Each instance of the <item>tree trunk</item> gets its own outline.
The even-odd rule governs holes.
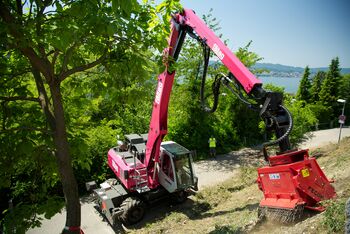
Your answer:
[[[49,126],[53,133],[54,132],[56,128],[55,118],[51,110],[50,109],[51,106],[50,103],[44,84],[43,80],[38,69],[32,68],[32,73],[35,80],[36,85],[38,93],[39,101],[41,108],[46,118],[47,122],[49,125]]]
[[[0,12],[1,24],[5,23],[7,27],[3,31],[6,39],[8,34],[13,36],[14,40],[9,43],[5,40],[5,46],[13,46],[21,52],[24,56],[28,58],[33,69],[33,73],[36,83],[39,95],[39,102],[53,133],[53,138],[56,151],[55,152],[60,178],[62,184],[65,200],[67,213],[66,222],[66,227],[63,233],[80,233],[81,213],[78,190],[77,183],[74,175],[69,152],[69,147],[65,125],[64,112],[60,87],[60,79],[55,79],[55,64],[50,62],[43,46],[39,43],[38,45],[41,50],[40,56],[35,49],[29,46],[37,44],[31,40],[31,36],[23,34],[25,25],[22,21],[22,6],[21,1],[16,1],[18,11],[11,11],[12,7],[11,1],[6,1],[0,0]],[[42,27],[42,23],[40,19],[43,15],[45,8],[49,6],[49,1],[36,1],[37,13],[36,18],[35,16],[37,33],[39,38],[44,37],[41,33]],[[83,71],[97,65],[104,57],[100,57],[99,59],[91,63],[69,70],[62,79],[76,72]],[[53,111],[49,107],[49,102],[46,90],[40,73],[45,77],[51,91],[52,97]]]
[[[71,158],[69,152],[69,146],[67,136],[64,116],[64,112],[61,93],[60,89],[60,85],[59,81],[55,81],[50,84],[50,91],[51,91],[54,110],[55,123],[56,125],[53,137],[56,150],[56,156],[60,179],[62,183],[66,206],[67,215],[66,218],[66,228],[62,233],[80,233],[81,215],[81,210],[79,198],[77,182],[76,181],[71,163]],[[67,229],[73,230],[72,231],[66,230]]]

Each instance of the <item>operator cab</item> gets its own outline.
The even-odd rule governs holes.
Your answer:
[[[184,147],[175,142],[171,141],[163,142],[161,144],[160,162],[159,179],[160,184],[170,193],[177,191],[193,189],[193,190],[197,190],[198,179],[195,175],[193,167],[193,159],[192,157],[193,153]]]

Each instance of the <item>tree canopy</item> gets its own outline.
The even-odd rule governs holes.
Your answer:
[[[342,75],[340,67],[339,59],[337,57],[331,60],[328,71],[318,71],[311,80],[311,86],[309,89],[305,89],[311,95],[309,100],[305,100],[307,105],[309,106],[316,117],[318,122],[325,125],[323,127],[331,126],[337,119],[341,112],[342,105],[336,101],[340,98],[348,100],[349,87],[348,84],[348,75]],[[301,81],[299,89],[300,90],[303,83],[304,77]],[[307,67],[304,72],[307,73]]]
[[[309,78],[310,74],[310,70],[308,66],[306,66],[303,76],[300,82],[298,90],[296,96],[298,100],[301,100],[307,102],[309,101],[311,97],[310,90],[311,84]]]
[[[15,206],[2,222],[9,232],[15,225],[18,232],[39,223],[35,214],[45,213],[49,216],[60,207],[52,203],[61,204],[63,200],[51,198],[61,196],[57,185],[62,184],[67,212],[66,227],[80,227],[80,207],[77,183],[74,174],[74,170],[91,169],[92,160],[88,156],[88,133],[95,132],[87,127],[91,122],[91,110],[82,111],[85,105],[98,106],[109,93],[105,92],[94,93],[99,88],[104,89],[108,86],[125,88],[124,93],[143,90],[137,88],[137,82],[144,82],[152,67],[150,57],[157,61],[156,56],[148,56],[151,51],[160,53],[166,43],[169,25],[170,13],[180,5],[175,1],[165,1],[156,7],[153,3],[124,0],[102,1],[10,1],[0,0],[0,20],[1,52],[0,56],[2,77],[0,94],[2,107],[1,118],[2,125],[1,134],[2,153],[1,168],[1,188],[7,191],[6,198],[12,200]],[[101,85],[85,82],[92,77]],[[52,210],[44,209],[46,204]],[[114,74],[99,76],[95,74]],[[112,133],[109,129],[105,129],[108,133]]]

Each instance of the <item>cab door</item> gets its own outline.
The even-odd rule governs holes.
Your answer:
[[[172,193],[177,190],[176,175],[174,167],[173,157],[174,156],[169,153],[163,150],[161,151],[160,160],[160,165],[158,174],[159,182],[169,193]]]

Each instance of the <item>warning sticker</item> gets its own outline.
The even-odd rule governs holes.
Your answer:
[[[269,178],[272,180],[279,180],[280,178],[280,174],[278,173],[272,173],[274,174],[269,174]]]
[[[310,173],[308,169],[306,168],[305,168],[301,170],[301,173],[304,178],[310,176]]]

